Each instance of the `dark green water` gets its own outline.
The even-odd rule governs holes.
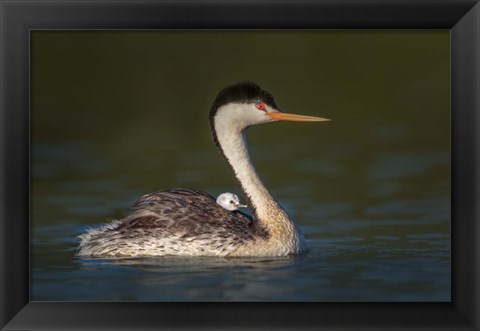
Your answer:
[[[31,163],[31,300],[106,301],[450,301],[450,147],[449,30],[357,31],[148,31],[32,32]],[[265,184],[303,230],[311,250],[299,257],[241,259],[169,257],[115,260],[76,258],[77,235],[112,218],[122,218],[139,195],[163,188],[181,187],[202,189],[214,195],[228,191],[241,195],[227,166],[213,145],[208,128],[208,109],[220,87],[246,79],[255,81],[274,94],[282,111],[332,118],[328,123],[273,123],[248,129],[251,156]]]

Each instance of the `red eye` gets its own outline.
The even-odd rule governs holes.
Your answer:
[[[265,104],[260,102],[261,103],[257,103],[256,105],[257,109],[265,111],[266,110],[266,106]]]

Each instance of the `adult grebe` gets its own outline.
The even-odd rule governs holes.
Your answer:
[[[80,242],[77,254],[81,256],[148,256],[171,255],[196,256],[281,256],[301,253],[308,249],[300,229],[290,220],[281,206],[274,200],[260,180],[250,160],[246,144],[245,131],[249,126],[281,120],[305,122],[328,121],[323,118],[283,113],[279,111],[272,95],[253,82],[242,82],[227,87],[219,92],[210,110],[210,128],[216,145],[231,167],[252,210],[252,218],[238,211],[230,211],[217,204],[214,198],[205,192],[187,189],[173,189],[159,191],[142,196],[134,205],[134,212],[122,220],[116,220],[96,229],[91,229],[79,236]]]
[[[229,192],[226,192],[219,195],[216,200],[217,204],[218,204],[224,208],[231,211],[238,210],[238,208],[245,208],[249,206],[242,204],[241,204],[239,199],[237,195]]]

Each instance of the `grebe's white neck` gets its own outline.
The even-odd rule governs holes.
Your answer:
[[[282,255],[299,253],[306,250],[307,246],[299,228],[291,221],[286,213],[272,197],[258,176],[250,159],[246,144],[245,129],[252,125],[273,121],[265,113],[252,111],[247,104],[239,104],[231,103],[219,109],[212,121],[212,132],[218,146],[232,168],[235,176],[238,180],[248,200],[248,205],[252,208],[255,219],[259,226],[267,231],[269,237],[262,242],[254,245],[251,249],[266,255]],[[247,251],[238,254],[250,254]]]
[[[243,104],[229,104],[218,111],[214,119],[214,128],[217,142],[221,150],[234,172],[235,177],[237,178],[256,216],[262,218],[267,212],[271,213],[271,208],[275,206],[279,208],[277,204],[264,185],[256,172],[249,155],[246,143],[245,129],[249,126],[258,122],[258,118],[249,119],[246,115],[250,111],[245,109]],[[253,123],[248,123],[252,120],[256,121]],[[255,112],[252,117],[256,116]]]

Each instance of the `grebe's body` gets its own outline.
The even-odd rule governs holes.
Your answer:
[[[219,205],[211,195],[200,191],[184,189],[163,190],[142,196],[134,205],[134,212],[125,218],[88,231],[80,237],[78,256],[148,256],[171,255],[196,256],[280,256],[305,252],[307,248],[303,235],[298,227],[269,193],[258,176],[249,158],[245,137],[245,130],[252,125],[281,120],[310,122],[327,120],[322,118],[282,113],[278,109],[272,95],[253,83],[248,82],[232,85],[220,91],[210,111],[210,126],[216,145],[231,167],[248,201],[248,205],[252,210],[253,218],[236,210],[230,211]]]

